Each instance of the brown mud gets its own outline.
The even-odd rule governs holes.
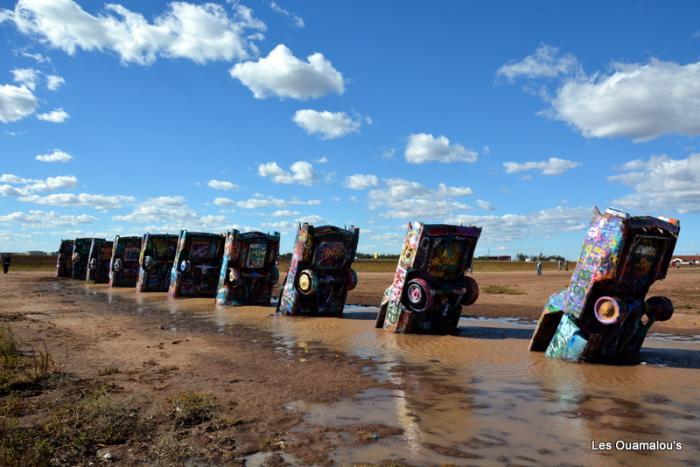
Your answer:
[[[244,463],[250,465],[385,463],[405,464],[632,465],[672,462],[695,466],[700,458],[700,404],[696,401],[700,378],[700,352],[697,293],[699,274],[675,272],[652,293],[666,293],[678,304],[688,304],[646,341],[641,365],[624,367],[567,364],[527,351],[528,339],[546,297],[567,283],[567,274],[484,273],[475,275],[478,282],[520,289],[522,294],[482,294],[476,305],[465,309],[465,314],[495,319],[464,318],[455,336],[392,335],[373,328],[374,308],[348,306],[345,318],[276,317],[273,307],[216,307],[211,299],[169,299],[163,294],[137,294],[131,289],[116,289],[53,278],[37,273],[11,274],[0,278],[0,320],[9,324],[20,339],[38,346],[43,341],[63,371],[82,380],[108,382],[116,399],[138,401],[139,410],[166,418],[173,398],[187,389],[212,395],[218,416],[228,421],[222,429],[212,421],[188,427],[160,428],[147,439],[135,437],[118,446],[107,447],[124,463],[178,462]],[[364,272],[348,303],[377,304],[392,274]],[[680,442],[683,450],[592,451],[592,442]],[[164,455],[195,445],[201,449],[186,457]],[[153,439],[171,439],[170,444],[161,442],[155,452]]]

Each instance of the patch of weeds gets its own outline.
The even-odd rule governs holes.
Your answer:
[[[211,394],[204,392],[187,391],[178,394],[171,399],[174,417],[177,426],[186,427],[194,426],[210,420],[216,405],[214,398]]]
[[[490,294],[496,294],[517,295],[521,295],[525,293],[514,287],[488,284],[480,288],[483,293]]]
[[[27,405],[25,400],[21,397],[14,393],[12,393],[4,398],[0,398],[0,416],[5,417],[17,417],[23,415],[27,409]]]
[[[108,367],[103,369],[98,372],[98,376],[105,376],[112,375],[120,373],[119,369],[115,367]]]
[[[23,352],[10,327],[5,325],[0,325],[0,396],[16,389],[20,390],[36,386],[39,381],[46,378],[55,372],[56,367],[44,344],[43,350],[37,350],[31,346],[27,346],[31,350]]]

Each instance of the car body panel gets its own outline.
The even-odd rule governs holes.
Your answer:
[[[356,252],[359,236],[359,228],[352,226],[348,229],[331,226],[323,226],[315,227],[307,223],[302,223],[298,230],[288,272],[277,302],[277,312],[291,315],[304,314],[341,315],[344,308],[348,290],[347,280]],[[312,271],[317,279],[313,286],[315,291],[310,295],[303,295],[298,288],[298,281],[302,271]]]
[[[375,326],[391,332],[402,333],[436,333],[441,334],[454,332],[458,324],[463,302],[467,294],[478,294],[478,287],[473,279],[465,279],[465,271],[471,267],[474,251],[481,232],[481,228],[472,226],[461,226],[441,224],[424,224],[418,222],[409,225],[392,284],[385,292]],[[412,311],[407,303],[407,293],[406,286],[414,279],[421,280],[428,285],[431,292],[431,301],[424,311]],[[476,286],[475,291],[465,286],[465,281]]]
[[[86,281],[98,283],[109,283],[109,269],[112,252],[113,242],[100,238],[93,238],[88,259],[88,265],[86,277]]]
[[[544,351],[547,357],[579,362],[636,363],[639,359],[639,352],[648,330],[657,318],[645,298],[651,285],[657,280],[663,280],[666,276],[680,229],[680,223],[674,219],[647,217],[631,217],[625,213],[612,209],[602,213],[596,208],[582,247],[580,256],[568,287],[557,292],[549,297],[530,343],[530,351]],[[595,316],[596,302],[613,296],[621,311],[614,322],[605,323]]]
[[[59,248],[57,257],[56,276],[70,278],[72,275],[72,257],[74,242],[74,240],[62,240]]]
[[[90,249],[92,244],[92,238],[78,238],[73,241],[72,266],[72,271],[71,276],[73,279],[84,280],[86,279],[87,273],[88,258],[90,253]]]
[[[168,291],[169,295],[173,297],[216,297],[224,249],[225,236],[220,234],[190,232],[184,229],[179,236],[177,250],[171,273],[170,285]],[[183,264],[189,265],[187,269],[183,268]]]
[[[218,305],[245,305],[249,304],[264,305],[269,305],[273,288],[279,277],[277,266],[279,251],[280,234],[276,232],[272,234],[267,234],[260,232],[251,232],[241,233],[237,230],[231,230],[226,235],[225,244],[219,279],[216,301]],[[238,279],[232,280],[233,272]]]
[[[138,279],[140,268],[139,260],[141,249],[142,237],[138,236],[128,236],[122,237],[117,235],[113,242],[113,249],[109,268],[109,279],[110,287],[135,287]]]
[[[169,234],[156,234],[146,233],[143,237],[141,244],[141,249],[139,257],[139,273],[136,285],[137,291],[142,292],[167,292],[169,288],[172,268],[178,244],[179,235]]]

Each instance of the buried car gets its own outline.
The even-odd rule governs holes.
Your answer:
[[[88,258],[88,266],[85,280],[97,283],[109,283],[109,270],[112,253],[113,242],[98,238],[93,238],[92,241]]]
[[[56,277],[71,277],[72,273],[72,257],[74,240],[61,240],[60,246],[58,252],[57,258],[56,273]]]
[[[88,260],[93,238],[78,238],[73,241],[73,251],[71,256],[72,270],[71,277],[74,279],[85,280],[87,275],[88,265]]]
[[[348,229],[328,225],[316,227],[304,222],[299,226],[288,272],[277,303],[277,312],[293,315],[300,314],[342,315],[348,291],[355,288],[358,280],[357,275],[351,266],[355,257],[359,236],[359,228],[352,226]]]
[[[278,262],[280,233],[268,234],[260,232],[251,232],[241,233],[237,230],[233,230],[227,233],[219,280],[216,302],[221,305],[244,305],[248,304],[269,305],[273,287],[277,284],[279,277]]]
[[[638,363],[639,352],[649,328],[656,321],[669,320],[673,312],[673,304],[667,297],[657,296],[644,299],[654,281],[665,279],[680,228],[678,220],[661,217],[632,217],[621,211],[609,209],[602,213],[596,208],[577,264],[568,287],[550,296],[530,343],[530,351],[544,351],[547,357],[580,362]]]
[[[178,236],[170,234],[154,234],[146,233],[143,237],[141,244],[141,248],[139,258],[139,272],[136,287],[137,291],[142,292],[166,292],[169,288],[172,267],[177,249],[178,241]]]
[[[415,223],[409,226],[392,285],[385,290],[376,322],[376,327],[399,333],[426,333],[445,334],[456,330],[463,306],[471,305],[477,300],[479,293],[478,285],[474,279],[465,275],[466,270],[471,267],[474,251],[481,232],[481,227]]]
[[[109,278],[110,287],[134,287],[138,279],[140,266],[139,259],[141,248],[142,238],[138,236],[130,236],[122,237],[117,235],[113,242],[112,256],[110,261]]]
[[[224,249],[225,237],[221,234],[190,232],[186,230],[182,230],[178,240],[178,245],[171,273],[170,285],[168,291],[169,295],[175,297],[187,296],[192,297],[216,297]]]

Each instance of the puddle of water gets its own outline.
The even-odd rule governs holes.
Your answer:
[[[135,310],[163,309],[178,321],[173,329],[182,328],[199,319],[213,322],[221,333],[230,332],[233,327],[244,326],[267,330],[279,339],[281,348],[301,348],[312,353],[318,346],[372,360],[377,364],[373,374],[382,381],[394,384],[386,388],[371,388],[353,398],[322,405],[297,400],[287,409],[304,412],[306,427],[317,425],[355,429],[359,425],[384,425],[402,430],[400,435],[386,436],[365,444],[342,447],[333,453],[333,459],[340,464],[401,460],[415,464],[561,464],[647,464],[672,461],[695,466],[700,456],[700,404],[696,401],[700,379],[700,339],[653,334],[647,338],[643,352],[644,365],[631,366],[581,365],[546,359],[542,354],[529,352],[527,347],[534,324],[525,320],[462,318],[457,336],[395,335],[374,328],[375,307],[346,307],[345,318],[275,316],[273,307],[215,307],[212,299],[169,299],[163,294],[137,294]],[[593,451],[590,443],[619,441],[679,441],[684,447],[678,451]],[[107,289],[101,292],[110,301],[132,303],[134,290]],[[96,286],[86,286],[92,292],[98,293]]]

